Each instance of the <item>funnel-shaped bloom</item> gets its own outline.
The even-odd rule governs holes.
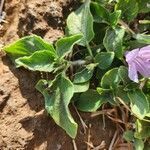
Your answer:
[[[138,73],[139,73],[144,77],[150,77],[150,45],[144,47],[139,49],[140,48],[135,49],[131,51],[127,51],[125,55],[126,59],[126,60],[128,64],[129,69],[128,70],[128,74],[129,78],[135,82],[138,82]]]

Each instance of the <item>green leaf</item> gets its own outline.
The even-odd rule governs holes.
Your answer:
[[[130,80],[128,76],[128,71],[127,67],[123,66],[120,66],[118,70],[119,75],[124,84],[125,85],[131,82],[130,81]]]
[[[134,38],[140,43],[146,44],[150,44],[150,35],[142,34],[138,34],[134,35]]]
[[[129,130],[128,130],[124,132],[123,137],[127,142],[131,142],[134,141],[134,135],[133,131]]]
[[[118,10],[121,10],[122,12],[122,19],[124,20],[131,21],[132,20],[137,16],[138,12],[138,4],[136,0],[118,0],[118,2],[115,7],[117,11]]]
[[[15,61],[17,65],[17,67],[21,67],[21,66],[33,71],[51,72],[56,68],[54,66],[55,62],[54,64],[55,57],[54,53],[53,53],[48,50],[41,50],[43,51],[38,51],[34,52],[31,56],[27,56],[21,57],[15,60]]]
[[[129,91],[133,91],[133,89],[136,89],[134,90],[139,89],[139,84],[134,82],[131,82],[127,84],[124,88],[124,90],[128,92]]]
[[[119,10],[118,10],[114,11],[114,12],[110,14],[109,19],[110,24],[112,27],[116,26],[121,16],[121,11]]]
[[[110,93],[111,90],[109,89],[104,89],[100,87],[97,87],[97,91],[100,95],[104,93]]]
[[[98,67],[101,69],[106,69],[110,66],[113,61],[114,57],[114,52],[100,52],[102,53],[98,53],[95,57],[95,63],[98,63]]]
[[[50,92],[48,88],[45,88],[45,90],[43,90],[43,86],[41,82],[37,84],[36,88],[40,91],[41,91],[44,96],[45,100],[45,107],[47,111],[51,116],[54,119],[55,123],[64,129],[70,137],[75,138],[77,133],[77,124],[73,119],[70,113],[68,106],[72,97],[73,97],[74,91],[74,87],[70,80],[63,75],[58,75],[53,81],[51,85]],[[42,86],[42,91],[41,89]]]
[[[73,84],[74,83],[83,83],[89,81],[93,75],[94,67],[95,66],[91,66],[94,64],[89,64],[91,65],[87,65],[86,68],[85,68],[79,72],[77,72],[74,76]]]
[[[150,7],[149,3],[150,5],[149,0],[137,0],[137,1],[139,5],[138,4],[139,8],[139,12],[142,13],[146,13],[150,12]]]
[[[81,94],[79,99],[78,102],[77,100],[75,104],[78,109],[82,111],[89,112],[93,112],[97,110],[105,101],[104,102],[104,97],[98,94],[99,93],[95,90],[91,90],[91,89]]]
[[[49,50],[50,52],[55,54],[56,53],[55,50],[51,44],[46,42],[47,41],[44,41],[41,37],[34,35],[30,35],[32,36],[27,36],[23,38],[22,38],[15,42],[9,45],[4,47],[3,50],[10,56],[13,61],[16,61],[14,60],[20,57],[27,56],[33,55],[32,54],[36,51],[45,50]]]
[[[111,89],[104,89],[100,87],[99,88],[98,86],[97,91],[100,95],[102,98],[103,96],[104,101],[107,102],[108,102],[112,105],[116,105],[117,104],[115,100],[114,94]]]
[[[147,122],[137,119],[136,122],[136,128],[134,129],[136,129],[134,134],[135,138],[141,139],[145,139],[150,137],[150,129],[149,122]]]
[[[91,2],[91,11],[93,15],[94,21],[98,23],[106,23],[111,25],[112,27],[117,25],[118,21],[119,20],[121,16],[121,11],[119,10],[114,11],[116,12],[111,13],[104,7],[98,3],[94,2]]]
[[[130,101],[130,100],[126,91],[125,91],[123,86],[118,86],[118,88],[116,90],[116,97],[122,98],[120,99],[122,100],[126,103],[128,104]]]
[[[99,23],[103,23],[101,22],[105,23],[109,23],[109,11],[104,7],[98,3],[94,2],[91,2],[91,11],[95,22]]]
[[[129,45],[130,49],[134,49],[139,48],[146,46],[144,45],[146,44],[138,42],[138,40],[132,40],[131,42],[131,40],[126,43]]]
[[[90,0],[88,0],[82,5],[81,6],[81,7],[74,12],[73,12],[68,16],[67,21],[67,27],[69,35],[79,34],[83,34],[83,38],[81,40],[78,44],[84,46],[88,45],[86,44],[88,43],[92,40],[94,36],[93,27],[93,18],[90,11]]]
[[[134,144],[135,150],[144,150],[144,144],[143,140],[139,139],[135,139]]]
[[[74,35],[67,37],[66,37],[59,39],[56,43],[56,50],[59,57],[63,57],[67,55],[67,54],[71,52],[74,45],[79,42],[82,37],[82,35],[80,34],[76,34],[78,35]]]
[[[147,98],[142,91],[137,89],[138,90],[133,91],[129,91],[128,94],[128,95],[130,99],[131,104],[130,105],[131,109],[134,115],[135,114],[138,118],[143,119],[149,111],[149,103],[147,99]]]
[[[101,87],[105,89],[112,89],[112,90],[116,89],[121,80],[118,73],[118,68],[114,68],[105,73],[101,80]]]
[[[85,83],[74,84],[74,93],[79,93],[87,91],[89,88],[89,82],[83,82]]]
[[[115,29],[109,28],[107,29],[103,42],[104,46],[108,52],[110,51],[114,51],[116,56],[116,57],[120,58],[119,59],[123,57],[122,41],[124,36],[125,30],[122,28],[116,27]]]
[[[36,88],[39,92],[44,93],[45,89],[50,85],[48,84],[53,82],[51,80],[49,81],[42,79],[40,80],[39,80],[35,87],[36,87]]]

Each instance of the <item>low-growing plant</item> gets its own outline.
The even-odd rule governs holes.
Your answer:
[[[53,75],[52,80],[43,79],[39,80],[35,88],[42,93],[45,99],[45,108],[50,115],[59,126],[64,129],[71,138],[75,138],[77,133],[78,125],[74,120],[69,110],[69,104],[73,102],[79,111],[91,112],[95,112],[103,105],[107,103],[109,107],[123,107],[127,109],[134,118],[131,119],[133,126],[125,129],[124,138],[128,141],[133,142],[137,150],[142,150],[148,143],[148,139],[150,136],[150,70],[150,35],[148,35],[148,30],[150,26],[149,21],[149,0],[105,0],[101,1],[97,0],[86,0],[79,8],[68,16],[66,23],[67,23],[65,36],[59,39],[53,44],[48,43],[40,37],[35,35],[26,36],[11,44],[4,47],[3,49],[10,57],[17,67],[24,67],[32,71],[37,71],[49,73]],[[139,18],[143,19],[138,22]]]

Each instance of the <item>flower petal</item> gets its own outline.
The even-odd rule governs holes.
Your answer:
[[[140,52],[141,51],[149,50],[150,52],[150,45],[140,48]]]
[[[144,58],[142,59],[146,59],[150,60],[150,45],[147,46],[140,49],[139,54],[138,56]]]
[[[136,66],[134,63],[130,63],[129,65],[128,74],[129,78],[133,81],[137,83],[138,83],[138,75],[137,71]]]
[[[126,58],[126,60],[128,63],[133,61],[138,55],[139,51],[139,49],[135,49],[131,51],[130,51],[125,54]]]
[[[139,73],[145,77],[150,77],[150,62],[147,62],[141,58],[135,58],[137,59],[133,62],[136,64],[136,68]]]

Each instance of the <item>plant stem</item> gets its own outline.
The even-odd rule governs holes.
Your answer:
[[[126,30],[127,31],[134,35],[135,33],[124,21],[120,20],[119,21],[118,23],[123,26]]]
[[[150,24],[150,20],[139,20],[139,24]]]
[[[92,51],[88,42],[86,44],[87,49],[89,53],[92,58],[94,57]]]
[[[77,150],[77,146],[75,140],[72,140],[74,150]]]
[[[140,87],[138,88],[142,90],[144,86],[148,80],[148,79],[145,78],[143,81],[142,80],[139,86]]]
[[[79,66],[87,64],[87,61],[83,60],[77,60],[73,61],[70,61],[70,64],[73,66]]]

